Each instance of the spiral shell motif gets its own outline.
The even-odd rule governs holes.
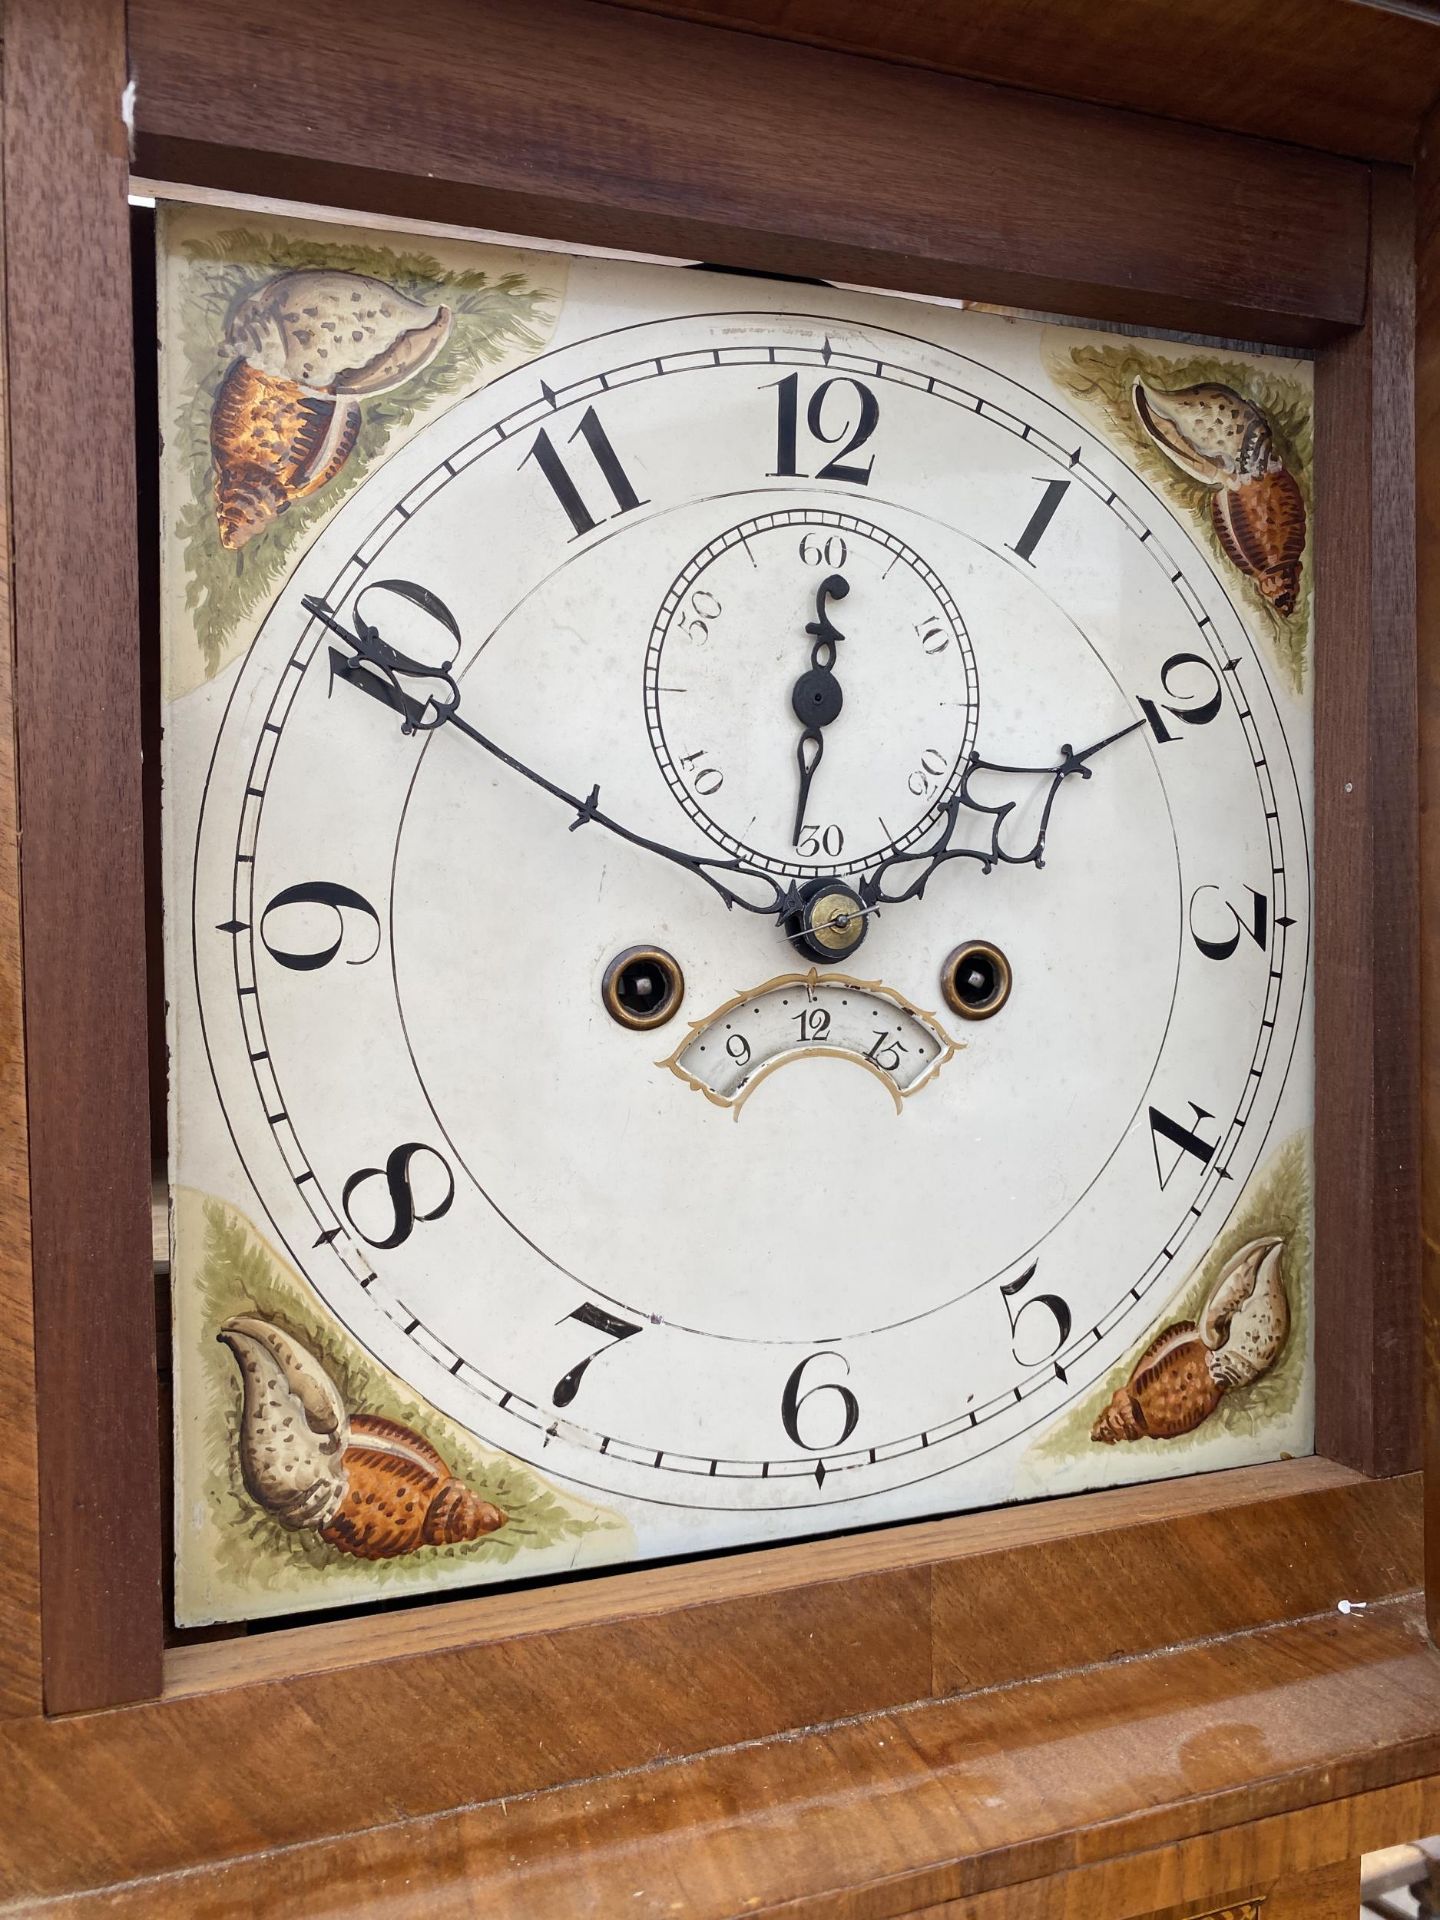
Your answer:
[[[1251,1240],[1231,1258],[1205,1305],[1198,1322],[1180,1321],[1163,1330],[1142,1353],[1125,1385],[1116,1390],[1092,1427],[1091,1440],[1106,1444],[1150,1438],[1167,1439],[1192,1431],[1212,1415],[1227,1392],[1252,1384],[1274,1364],[1289,1337],[1290,1311],[1282,1273],[1284,1240],[1274,1235]]]
[[[239,1452],[243,1484],[252,1499],[289,1531],[315,1530],[330,1546],[367,1561],[391,1558],[425,1547],[475,1540],[506,1525],[507,1515],[457,1479],[431,1442],[396,1420],[364,1413],[348,1415],[335,1385],[314,1355],[280,1327],[258,1315],[241,1315],[227,1322],[217,1336],[234,1354],[242,1380]]]
[[[1292,614],[1298,601],[1307,528],[1302,490],[1275,450],[1270,422],[1260,408],[1230,387],[1211,382],[1169,392],[1136,380],[1131,398],[1143,430],[1179,469],[1211,490],[1210,514],[1213,528],[1228,560],[1282,616]]]
[[[217,392],[212,411],[210,438],[215,477],[215,504],[221,544],[238,551],[301,498],[318,491],[339,472],[353,451],[361,425],[360,399],[397,388],[429,365],[447,341],[454,320],[450,308],[416,302],[383,281],[366,276],[323,269],[278,274],[238,302],[227,320],[227,346],[234,356]]]

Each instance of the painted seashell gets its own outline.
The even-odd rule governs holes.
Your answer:
[[[291,382],[315,394],[371,396],[396,388],[430,364],[449,338],[454,318],[449,307],[419,303],[382,280],[354,273],[314,268],[282,273],[245,297],[233,308],[226,326],[229,343],[255,370]]]
[[[1215,1410],[1224,1394],[1208,1364],[1210,1356],[1193,1322],[1179,1322],[1161,1332],[1141,1356],[1125,1386],[1116,1391],[1092,1428],[1092,1440],[1108,1443],[1145,1438],[1170,1438],[1195,1429]]]
[[[1211,521],[1226,557],[1282,616],[1290,614],[1297,604],[1306,534],[1306,512],[1300,487],[1276,452],[1269,420],[1261,409],[1228,386],[1209,382],[1170,392],[1135,381],[1132,396],[1136,414],[1145,432],[1182,471],[1211,490]]]
[[[1290,1307],[1282,1276],[1284,1242],[1278,1237],[1266,1237],[1250,1242],[1235,1255],[1201,1316],[1200,1337],[1212,1351],[1211,1370],[1226,1389],[1247,1386],[1269,1369],[1283,1348],[1290,1330]]]
[[[322,1539],[348,1553],[363,1559],[382,1559],[408,1553],[421,1546],[453,1544],[478,1538],[505,1525],[506,1515],[456,1479],[439,1453],[411,1429],[381,1416],[357,1414],[350,1420],[350,1442],[343,1455],[347,1486],[341,1503],[320,1529]]]
[[[237,303],[227,321],[226,340],[235,356],[216,394],[210,422],[217,518],[222,546],[238,551],[299,499],[317,491],[335,477],[353,452],[361,422],[359,399],[388,392],[429,366],[448,339],[454,322],[451,308],[417,302],[382,280],[331,270],[303,270],[277,275]]]
[[[286,1527],[296,1529],[324,1526],[342,1502],[345,1490],[344,1451],[348,1435],[348,1416],[336,1387],[311,1355],[279,1327],[257,1316],[241,1315],[226,1323],[217,1337],[229,1347],[241,1371],[243,1390],[239,1449],[242,1478],[249,1496]]]
[[[1172,1438],[1197,1428],[1215,1411],[1226,1392],[1250,1385],[1271,1367],[1283,1349],[1290,1330],[1289,1304],[1283,1281],[1283,1238],[1267,1236],[1249,1242],[1231,1258],[1202,1311],[1199,1323],[1182,1320],[1163,1330],[1141,1355],[1125,1385],[1116,1390],[1092,1426],[1091,1439],[1106,1444],[1149,1438]]]
[[[407,1426],[382,1416],[347,1412],[337,1388],[315,1356],[282,1328],[258,1315],[241,1315],[226,1323],[217,1337],[229,1347],[240,1368],[243,1390],[239,1448],[242,1480],[252,1499],[290,1531],[316,1530],[326,1542],[355,1557],[374,1560],[396,1557],[426,1546],[453,1544],[479,1538],[506,1525],[507,1515],[457,1479],[433,1445]]]
[[[288,509],[292,502],[316,491],[337,474],[352,450],[360,427],[360,408],[354,400],[327,398],[307,393],[294,383],[256,370],[245,360],[233,363],[217,394],[211,418],[211,446],[215,467],[215,498],[221,543],[236,551]]]

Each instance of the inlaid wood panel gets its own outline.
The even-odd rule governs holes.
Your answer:
[[[1172,1886],[1181,1878],[1218,1880],[1248,1853],[1257,1867],[1279,1839],[1284,1848],[1300,1852],[1315,1841],[1312,1815],[1271,1822],[1098,1867],[1080,1869],[1059,1880],[1023,1885],[972,1899],[943,1903],[914,1914],[910,1920],[1354,1920],[1359,1907],[1360,1862],[1357,1858],[1264,1881],[1248,1894],[1231,1894],[1218,1902],[1215,1894],[1194,1895],[1159,1912],[1138,1909],[1133,1902],[1151,1897],[1145,1887]],[[1363,1816],[1370,1822],[1386,1819],[1376,1804]],[[1391,1796],[1372,1796],[1377,1803]]]

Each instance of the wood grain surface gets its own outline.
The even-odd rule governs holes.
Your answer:
[[[1231,1893],[1217,1906],[1214,1888],[1228,1871],[1261,1872],[1280,1847],[1289,1856],[1300,1854],[1312,1837],[1305,1831],[1315,1817],[1304,1815],[1169,1848],[1075,1871],[1058,1880],[1033,1883],[923,1909],[908,1920],[1354,1920],[1359,1906],[1359,1859],[1354,1859],[1254,1882],[1247,1893]],[[1207,1886],[1161,1911],[1135,1905],[1155,1898],[1155,1887]],[[1362,1815],[1367,1825],[1395,1817],[1373,1802]],[[1404,1804],[1401,1793],[1371,1798]]]
[[[1420,966],[1422,1062],[1422,1230],[1423,1348],[1426,1430],[1426,1584],[1433,1632],[1440,1636],[1440,114],[1434,114],[1424,130],[1416,173],[1417,217],[1417,310],[1416,343],[1418,676],[1420,839]]]
[[[125,77],[124,9],[119,0],[15,0],[6,10],[4,78],[5,291],[23,912],[24,1003],[35,1306],[46,1706],[59,1712],[141,1697],[158,1688],[161,1633],[159,1492],[149,1211],[134,482],[126,145],[119,104]]]
[[[437,0],[399,11],[384,0],[312,0],[300,32],[288,0],[131,0],[137,167],[151,177],[789,272],[1268,340],[1311,342],[1361,322],[1365,296],[1368,170],[1344,159],[772,40],[633,13],[587,0]]]
[[[39,1530],[28,1161],[25,1104],[18,838],[18,797],[16,789],[7,410],[0,403],[0,1224],[0,1512],[6,1517],[5,1550],[0,1556],[0,1716],[37,1711],[42,1701],[38,1534]],[[0,399],[4,398],[4,314],[0,310]],[[3,282],[3,174],[0,170],[0,286]]]
[[[991,0],[985,5],[937,5],[923,0],[645,0],[618,0],[646,11],[936,68],[941,70],[1381,160],[1410,162],[1420,125],[1440,90],[1440,33],[1433,24],[1331,0],[1086,0]]]
[[[639,1656],[653,1621],[655,1651],[691,1664],[730,1660],[733,1649],[774,1670],[762,1688],[744,1688],[735,1709],[760,1713],[755,1732],[1015,1678],[1160,1646],[1193,1633],[1236,1631],[1306,1614],[1341,1597],[1390,1597],[1419,1582],[1421,1501],[1418,1476],[1379,1487],[1332,1463],[1311,1459],[1128,1488],[519,1591],[503,1590],[333,1622],[255,1632],[241,1639],[176,1647],[165,1658],[166,1699],[398,1661],[416,1685],[429,1654],[453,1652],[467,1692],[488,1693],[517,1643],[540,1636],[565,1667],[584,1675]],[[664,1739],[674,1748],[743,1736],[743,1718],[707,1694],[675,1705]],[[814,1654],[786,1678],[784,1648],[802,1625]],[[865,1647],[863,1662],[844,1650]]]
[[[714,1564],[759,1570],[760,1591],[707,1598],[692,1566],[687,1604],[672,1590],[661,1609],[639,1575],[592,1584],[608,1613],[567,1619],[584,1588],[497,1597],[488,1637],[477,1600],[352,1623],[370,1635],[365,1663],[306,1670],[300,1631],[187,1649],[172,1697],[124,1710],[0,1727],[7,1819],[0,1823],[0,1887],[38,1893],[165,1873],[487,1806],[495,1812],[582,1782],[559,1831],[570,1848],[589,1794],[598,1796],[594,1843],[619,1846],[621,1810],[652,1806],[638,1785],[701,1754],[737,1756],[741,1769],[705,1786],[738,1808],[828,1793],[869,1753],[856,1781],[877,1795],[862,1876],[880,1870],[878,1848],[944,1840],[957,1860],[1020,1844],[1004,1823],[1090,1802],[1105,1821],[1163,1802],[1193,1763],[1239,1769],[1248,1791],[1269,1780],[1281,1799],[1263,1813],[1406,1779],[1440,1765],[1440,1661],[1431,1667],[1404,1597],[1418,1580],[1420,1487],[1294,1462],[1295,1495],[1256,1500],[1258,1469],[1195,1481],[1213,1503],[1165,1525],[1156,1507],[1127,1539],[1126,1492],[1063,1502],[1088,1549],[1067,1563],[1053,1506],[985,1517],[967,1560],[961,1522],[940,1523],[957,1590],[934,1606],[920,1528]],[[1009,1778],[986,1787],[986,1763],[959,1781],[940,1770],[941,1805],[964,1813],[959,1826],[888,1828],[890,1799],[917,1786],[915,1727],[949,1728],[929,1754],[970,1752],[969,1722],[927,1721],[920,1703],[948,1688],[952,1706],[1027,1700],[1033,1721],[1017,1738],[1015,1771],[1029,1776],[1028,1751],[1074,1734],[1074,1745],[1015,1800]],[[1188,1581],[1203,1595],[1237,1591],[1211,1614],[1222,1632],[1248,1616],[1251,1632],[1192,1643],[1193,1668],[1162,1648],[1201,1611],[1165,1623],[1178,1589],[1167,1571],[1180,1553]],[[1184,1765],[1146,1784],[1144,1728],[1204,1680],[1183,1737]],[[1335,1772],[1290,1800],[1300,1750],[1275,1730],[1298,1713],[1314,1764],[1324,1744]],[[994,1884],[1050,1873],[1059,1855],[1026,1842]],[[896,1540],[895,1576],[828,1554]],[[427,1644],[425,1620],[447,1621],[468,1608],[471,1636],[452,1646]],[[656,1825],[696,1819],[704,1802],[652,1804]],[[850,1749],[853,1730],[888,1720],[884,1747]],[[1151,1847],[1192,1829],[1163,1825],[1115,1848]],[[1104,1724],[1115,1749],[1102,1765],[1080,1736]],[[1243,1647],[1244,1684],[1228,1699],[1231,1651]],[[286,1640],[268,1666],[245,1664],[266,1639]],[[912,1904],[987,1888],[948,1881]],[[1339,1695],[1306,1686],[1338,1661]],[[1252,1817],[1239,1790],[1218,1824]],[[1033,1512],[1040,1528],[1026,1553],[1018,1529]],[[319,1650],[341,1628],[305,1628]],[[1367,1610],[1340,1616],[1338,1599],[1368,1600]],[[1026,1667],[1050,1679],[1007,1682]],[[1048,1611],[1036,1581],[1054,1583]]]
[[[438,1781],[470,1789],[517,1728],[482,1695],[408,1701],[409,1765],[383,1815],[362,1829],[355,1806],[375,1785],[375,1742],[400,1703],[376,1698],[337,1723],[315,1722],[289,1689],[255,1705],[250,1729],[221,1738],[218,1700],[182,1716],[162,1706],[0,1729],[0,1767],[12,1781],[0,1874],[21,1913],[26,1898],[147,1878],[91,1910],[157,1920],[175,1916],[486,1916],[486,1920],[611,1920],[618,1914],[709,1920],[783,1911],[789,1919],[878,1920],[1149,1855],[1130,1912],[1334,1864],[1435,1821],[1440,1794],[1440,1675],[1418,1596],[1344,1618],[1337,1614],[1007,1688],[876,1714],[528,1794],[478,1795],[442,1817],[416,1821]],[[569,1715],[625,1715],[631,1690],[624,1672],[604,1672],[570,1695]],[[326,1840],[318,1817],[327,1786],[330,1810],[345,1806],[349,1831]],[[1049,1912],[1110,1918],[1114,1907],[1077,1901]],[[63,1849],[54,1844],[57,1795],[68,1805]]]
[[[1410,175],[1380,167],[1374,181],[1370,302],[1365,327],[1321,354],[1316,365],[1315,944],[1317,1103],[1315,1131],[1317,1449],[1367,1472],[1394,1473],[1419,1466],[1421,1454],[1419,1323],[1419,1028],[1417,719],[1414,542],[1414,206]]]

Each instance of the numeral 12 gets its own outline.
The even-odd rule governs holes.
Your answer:
[[[833,446],[844,440],[837,454],[818,469],[813,477],[867,485],[873,468],[874,455],[863,466],[848,462],[847,457],[869,441],[880,418],[879,402],[872,390],[853,378],[835,377],[821,382],[810,397],[805,416],[809,434],[823,444]],[[771,477],[801,477],[796,460],[799,423],[799,375],[793,373],[774,383],[778,397],[776,469]],[[849,426],[849,407],[834,431],[825,431],[826,398],[838,389],[848,389],[859,399],[859,412],[852,431]],[[834,420],[835,408],[827,409]]]

